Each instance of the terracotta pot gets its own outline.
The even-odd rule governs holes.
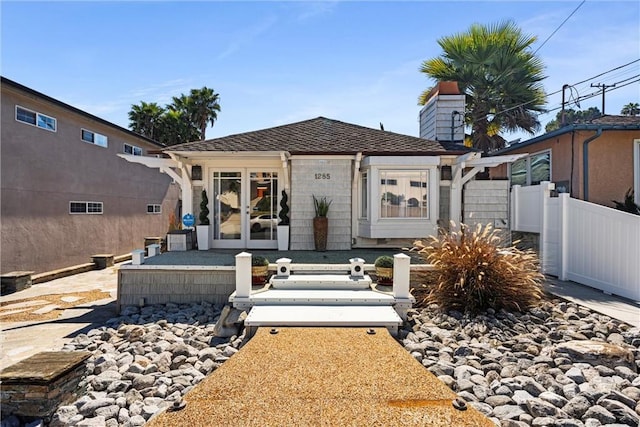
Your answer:
[[[252,285],[261,285],[265,284],[268,272],[268,266],[252,266]]]
[[[328,234],[328,217],[315,217],[313,220],[315,251],[326,251]]]
[[[376,271],[377,281],[378,284],[385,284],[383,285],[393,284],[393,268],[376,267]]]

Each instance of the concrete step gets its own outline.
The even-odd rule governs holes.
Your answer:
[[[245,320],[245,326],[252,328],[250,335],[254,332],[256,327],[272,326],[285,327],[385,327],[393,334],[397,334],[398,326],[402,325],[402,320],[393,308],[389,306],[344,306],[328,305],[324,306],[316,305],[269,305],[267,306],[254,306],[248,314]]]
[[[291,289],[344,290],[370,289],[372,282],[370,276],[366,275],[358,278],[345,274],[313,274],[305,275],[297,274],[285,277],[272,276],[269,282],[272,288],[277,289]]]
[[[256,305],[346,305],[354,306],[359,305],[394,305],[395,299],[392,295],[368,290],[353,290],[299,289],[270,289],[265,291],[253,293],[250,297],[251,304]],[[233,298],[229,301],[233,302]]]

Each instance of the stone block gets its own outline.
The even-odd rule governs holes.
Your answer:
[[[1,275],[1,294],[4,295],[30,288],[32,284],[32,280],[31,275],[35,272],[31,271],[15,271]]]
[[[99,270],[104,269],[108,267],[110,267],[114,265],[114,255],[112,254],[97,254],[90,257],[92,258],[92,262],[96,265],[96,269]]]

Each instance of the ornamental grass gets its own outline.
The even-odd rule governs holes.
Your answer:
[[[538,256],[534,251],[518,249],[514,246],[500,247],[502,239],[500,232],[489,225],[483,226],[478,224],[474,230],[462,223],[458,231],[441,231],[438,237],[432,237],[414,242],[414,247],[427,262],[435,266],[436,279],[435,284],[427,295],[425,302],[438,304],[443,310],[456,310],[462,312],[478,313],[489,308],[496,310],[522,311],[539,303],[543,296],[542,282],[545,276],[540,272]]]

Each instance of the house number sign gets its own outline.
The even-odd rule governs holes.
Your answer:
[[[329,180],[330,178],[330,173],[315,173],[314,176],[316,180]]]

